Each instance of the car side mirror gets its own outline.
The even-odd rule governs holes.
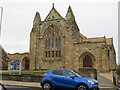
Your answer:
[[[74,76],[69,76],[73,79],[76,77]]]

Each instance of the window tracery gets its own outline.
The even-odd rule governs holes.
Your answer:
[[[51,59],[61,58],[61,39],[60,32],[54,27],[52,27],[48,29],[45,34],[46,34],[45,37],[45,55],[46,59],[50,59],[53,58]]]

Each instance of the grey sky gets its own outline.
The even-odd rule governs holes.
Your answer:
[[[71,0],[66,1],[64,0],[46,0],[42,1],[34,0],[27,0],[25,1],[21,0],[15,1],[17,0],[5,0],[7,1],[2,0],[0,3],[0,4],[3,8],[3,13],[2,30],[1,37],[2,45],[4,48],[8,53],[23,52],[28,52],[29,50],[29,38],[32,27],[33,21],[36,12],[37,10],[40,14],[43,21],[51,9],[52,7],[52,3],[55,3],[55,7],[60,14],[64,17],[65,17],[69,4],[72,8],[74,14],[81,33],[89,38],[90,37],[101,37],[106,36],[107,38],[112,37],[113,37],[117,56],[118,56],[118,14],[118,4],[117,0],[84,0],[78,1],[80,0],[75,0],[74,2]]]

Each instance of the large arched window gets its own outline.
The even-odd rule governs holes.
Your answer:
[[[53,27],[51,27],[47,30],[46,31],[45,35],[46,33],[45,38],[45,53],[46,59],[50,59],[53,58],[51,59],[55,58],[53,59],[57,58],[61,58],[61,38],[59,30],[56,29],[58,28],[56,28],[52,26]]]

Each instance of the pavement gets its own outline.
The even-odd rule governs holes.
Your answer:
[[[5,80],[1,80],[0,82],[4,85],[9,85],[14,86],[12,85],[17,86],[29,87],[33,87],[40,88],[41,87],[39,82],[27,82],[15,81]]]

